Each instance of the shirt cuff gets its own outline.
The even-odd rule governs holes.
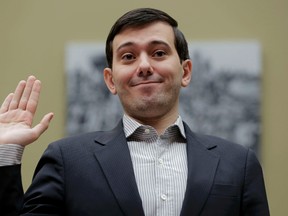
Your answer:
[[[17,144],[0,144],[0,166],[6,166],[20,164],[21,162],[22,157],[24,149],[24,146]]]

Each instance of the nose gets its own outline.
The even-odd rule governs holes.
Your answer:
[[[150,60],[149,61],[149,56],[145,54],[141,54],[139,58],[139,63],[137,71],[137,75],[141,77],[145,77],[149,76],[153,74],[153,71]]]

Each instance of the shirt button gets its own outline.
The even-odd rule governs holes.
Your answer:
[[[164,162],[163,159],[158,159],[159,164],[163,165]]]
[[[150,133],[150,129],[146,128],[145,131],[146,134],[149,134]]]
[[[166,201],[167,199],[167,195],[163,194],[160,196],[163,201]]]

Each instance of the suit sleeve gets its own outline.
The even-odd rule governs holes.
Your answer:
[[[32,183],[26,192],[24,197],[24,201],[23,208],[20,215],[64,215],[64,188],[63,184],[64,174],[64,168],[61,151],[58,145],[49,145],[40,160],[37,166],[34,174]]]
[[[249,149],[247,157],[245,175],[244,188],[242,208],[242,214],[240,215],[249,216],[268,216],[270,215],[269,210],[265,187],[263,176],[263,174],[261,166],[254,153],[250,150]]]
[[[21,209],[22,205],[23,195],[23,191],[21,177],[21,165],[17,164],[19,165],[4,166],[0,167],[0,215],[3,216],[15,216],[19,215],[19,210]]]

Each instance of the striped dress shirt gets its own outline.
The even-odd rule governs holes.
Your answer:
[[[24,149],[24,146],[23,146],[16,144],[0,144],[0,166],[7,166],[11,165],[20,164],[21,162],[22,157]]]
[[[131,156],[137,185],[140,196],[142,200],[143,209],[146,216],[179,216],[181,211],[183,201],[186,189],[188,169],[187,166],[186,139],[183,123],[180,116],[178,118],[174,124],[167,128],[162,135],[158,135],[156,130],[152,127],[147,125],[142,125],[126,115],[124,115],[123,120],[124,130]]]

